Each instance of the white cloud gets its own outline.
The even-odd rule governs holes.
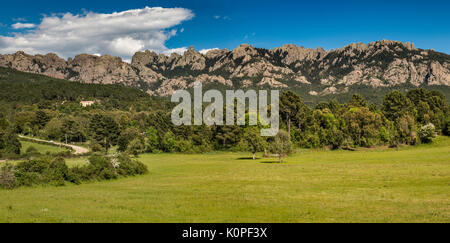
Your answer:
[[[0,36],[0,53],[12,53],[21,50],[31,54],[53,52],[65,58],[74,56],[81,53],[111,54],[129,60],[135,52],[147,49],[161,53],[179,52],[186,49],[185,47],[169,50],[164,43],[178,32],[171,28],[187,20],[193,18],[194,14],[189,9],[179,8],[144,7],[146,8],[106,14],[88,12],[81,15],[76,15],[69,13],[59,15],[45,16],[39,25],[33,27],[29,26],[26,28],[33,28],[22,33],[15,33],[10,36]],[[25,24],[16,23],[17,30]]]
[[[31,23],[15,23],[17,24],[13,24],[12,27],[13,29],[17,29],[34,28],[36,27],[36,25]]]
[[[209,49],[203,49],[198,52],[204,55],[208,53],[210,51],[215,50],[219,50],[219,48],[213,48]]]
[[[120,37],[113,40],[110,44],[109,49],[114,53],[115,53],[120,56],[126,56],[130,54],[131,53],[135,53],[140,50],[144,49],[145,46],[144,41],[140,40],[133,39],[133,38],[128,36],[126,37]]]
[[[162,54],[169,55],[173,53],[180,54],[178,55],[183,55],[188,49],[186,47],[182,47],[180,48],[168,49],[162,52]]]

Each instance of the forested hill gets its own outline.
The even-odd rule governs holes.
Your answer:
[[[152,96],[142,90],[118,84],[98,84],[74,82],[62,79],[58,79],[39,74],[24,72],[9,68],[0,67],[0,101],[32,104],[42,102],[58,101],[61,102],[67,101],[74,102],[78,102],[82,100],[102,100],[103,105],[109,103],[112,105],[126,110],[128,105],[135,105],[139,103],[145,102],[147,106],[153,106],[153,108],[164,108],[171,106],[167,97]],[[370,103],[381,105],[384,96],[395,89],[391,87],[368,88],[365,86],[354,86],[346,94],[330,94],[322,96],[309,96],[305,90],[294,90],[302,99],[305,104],[311,107],[321,102],[327,102],[334,99],[341,103],[348,102],[353,94],[360,94]],[[434,90],[442,92],[446,98],[446,103],[450,103],[450,87],[446,86],[427,87],[428,90]],[[406,86],[398,90],[404,92],[414,89],[414,86]],[[207,83],[203,88],[219,88]]]
[[[85,100],[106,99],[117,100],[118,102],[131,101],[142,99],[152,99],[148,94],[140,90],[120,85],[116,85],[88,84],[52,78],[47,76],[22,72],[12,69],[0,67],[0,100],[6,102],[17,102],[36,103],[43,100],[50,101],[74,101]]]
[[[248,150],[255,142],[246,138],[257,139],[258,144],[272,144],[275,139],[261,137],[257,127],[235,125],[231,126],[175,126],[171,120],[171,108],[176,104],[149,95],[136,89],[114,85],[86,84],[50,78],[45,76],[24,73],[10,69],[0,68],[0,158],[17,158],[23,153],[17,134],[64,142],[83,142],[90,145],[92,151],[106,151],[116,145],[118,151],[131,153],[136,155],[144,152],[178,152],[187,153],[208,152],[216,150]],[[331,96],[329,102],[322,102],[314,106],[307,106],[300,96],[291,91],[282,92],[280,96],[280,126],[282,138],[289,138],[296,146],[308,148],[327,147],[335,149],[388,145],[394,147],[404,144],[414,145],[422,142],[427,143],[431,142],[435,134],[450,135],[450,106],[446,105],[444,95],[440,92],[421,89],[412,89],[407,92],[391,91],[383,97],[381,105],[375,105],[360,95],[352,95],[347,102],[339,102]],[[89,106],[83,107],[79,101],[95,101]]]

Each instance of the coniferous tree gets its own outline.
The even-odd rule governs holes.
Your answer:
[[[295,117],[297,112],[301,109],[303,104],[299,96],[293,92],[291,91],[287,91],[282,94],[280,98],[280,113],[285,121],[286,123],[288,135],[290,136],[292,119]]]
[[[111,117],[99,114],[95,114],[91,119],[89,126],[92,134],[92,139],[95,143],[99,144],[104,147],[107,152],[112,145],[116,145],[119,134],[120,133],[118,124]]]

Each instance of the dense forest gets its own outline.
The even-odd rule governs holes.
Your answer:
[[[18,138],[19,134],[57,141],[83,144],[90,147],[92,151],[106,152],[114,145],[120,151],[136,155],[146,152],[172,152],[197,153],[218,150],[248,151],[253,153],[261,151],[272,151],[280,154],[289,152],[290,145],[307,148],[352,149],[356,147],[370,147],[380,145],[398,146],[402,144],[409,145],[431,142],[436,134],[450,136],[450,108],[444,95],[437,91],[430,91],[423,89],[412,89],[405,93],[394,91],[387,94],[380,105],[368,103],[360,94],[354,94],[345,104],[334,100],[313,105],[306,105],[296,93],[289,91],[283,92],[280,97],[281,133],[274,138],[264,138],[259,136],[258,127],[242,126],[173,126],[170,117],[173,104],[164,99],[153,97],[138,90],[117,85],[84,84],[54,79],[48,77],[0,68],[0,155],[4,158],[18,158],[21,153],[21,146]],[[93,105],[82,107],[80,101],[92,101]]]

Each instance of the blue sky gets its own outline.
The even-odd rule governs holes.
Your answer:
[[[232,49],[243,43],[265,48],[273,48],[289,43],[314,48],[320,46],[326,49],[338,48],[353,42],[367,42],[384,39],[414,42],[417,47],[427,49],[433,48],[440,52],[450,53],[450,2],[433,0],[423,1],[340,1],[292,1],[280,0],[276,1],[256,0],[245,1],[229,0],[179,0],[157,1],[132,0],[120,1],[113,0],[103,1],[99,0],[55,1],[51,0],[2,2],[0,13],[0,36],[5,37],[12,37],[34,31],[34,29],[20,28],[13,29],[12,24],[23,23],[39,25],[44,17],[62,13],[82,14],[89,12],[109,14],[134,9],[141,9],[146,6],[169,8],[179,7],[190,11],[182,21],[172,23],[164,31],[173,30],[177,33],[161,40],[164,46],[154,48],[160,51],[193,46],[197,49],[222,48]],[[26,48],[22,45],[13,45],[17,39],[0,40],[0,51],[16,48]],[[47,51],[50,47],[40,48],[42,44],[36,44],[33,50]],[[93,51],[106,52],[111,49],[91,48],[85,52]],[[119,50],[111,54],[122,55]],[[143,41],[153,40],[151,36]],[[62,55],[71,56],[72,52]],[[71,44],[63,48],[72,48]],[[74,52],[81,49],[74,47]]]

